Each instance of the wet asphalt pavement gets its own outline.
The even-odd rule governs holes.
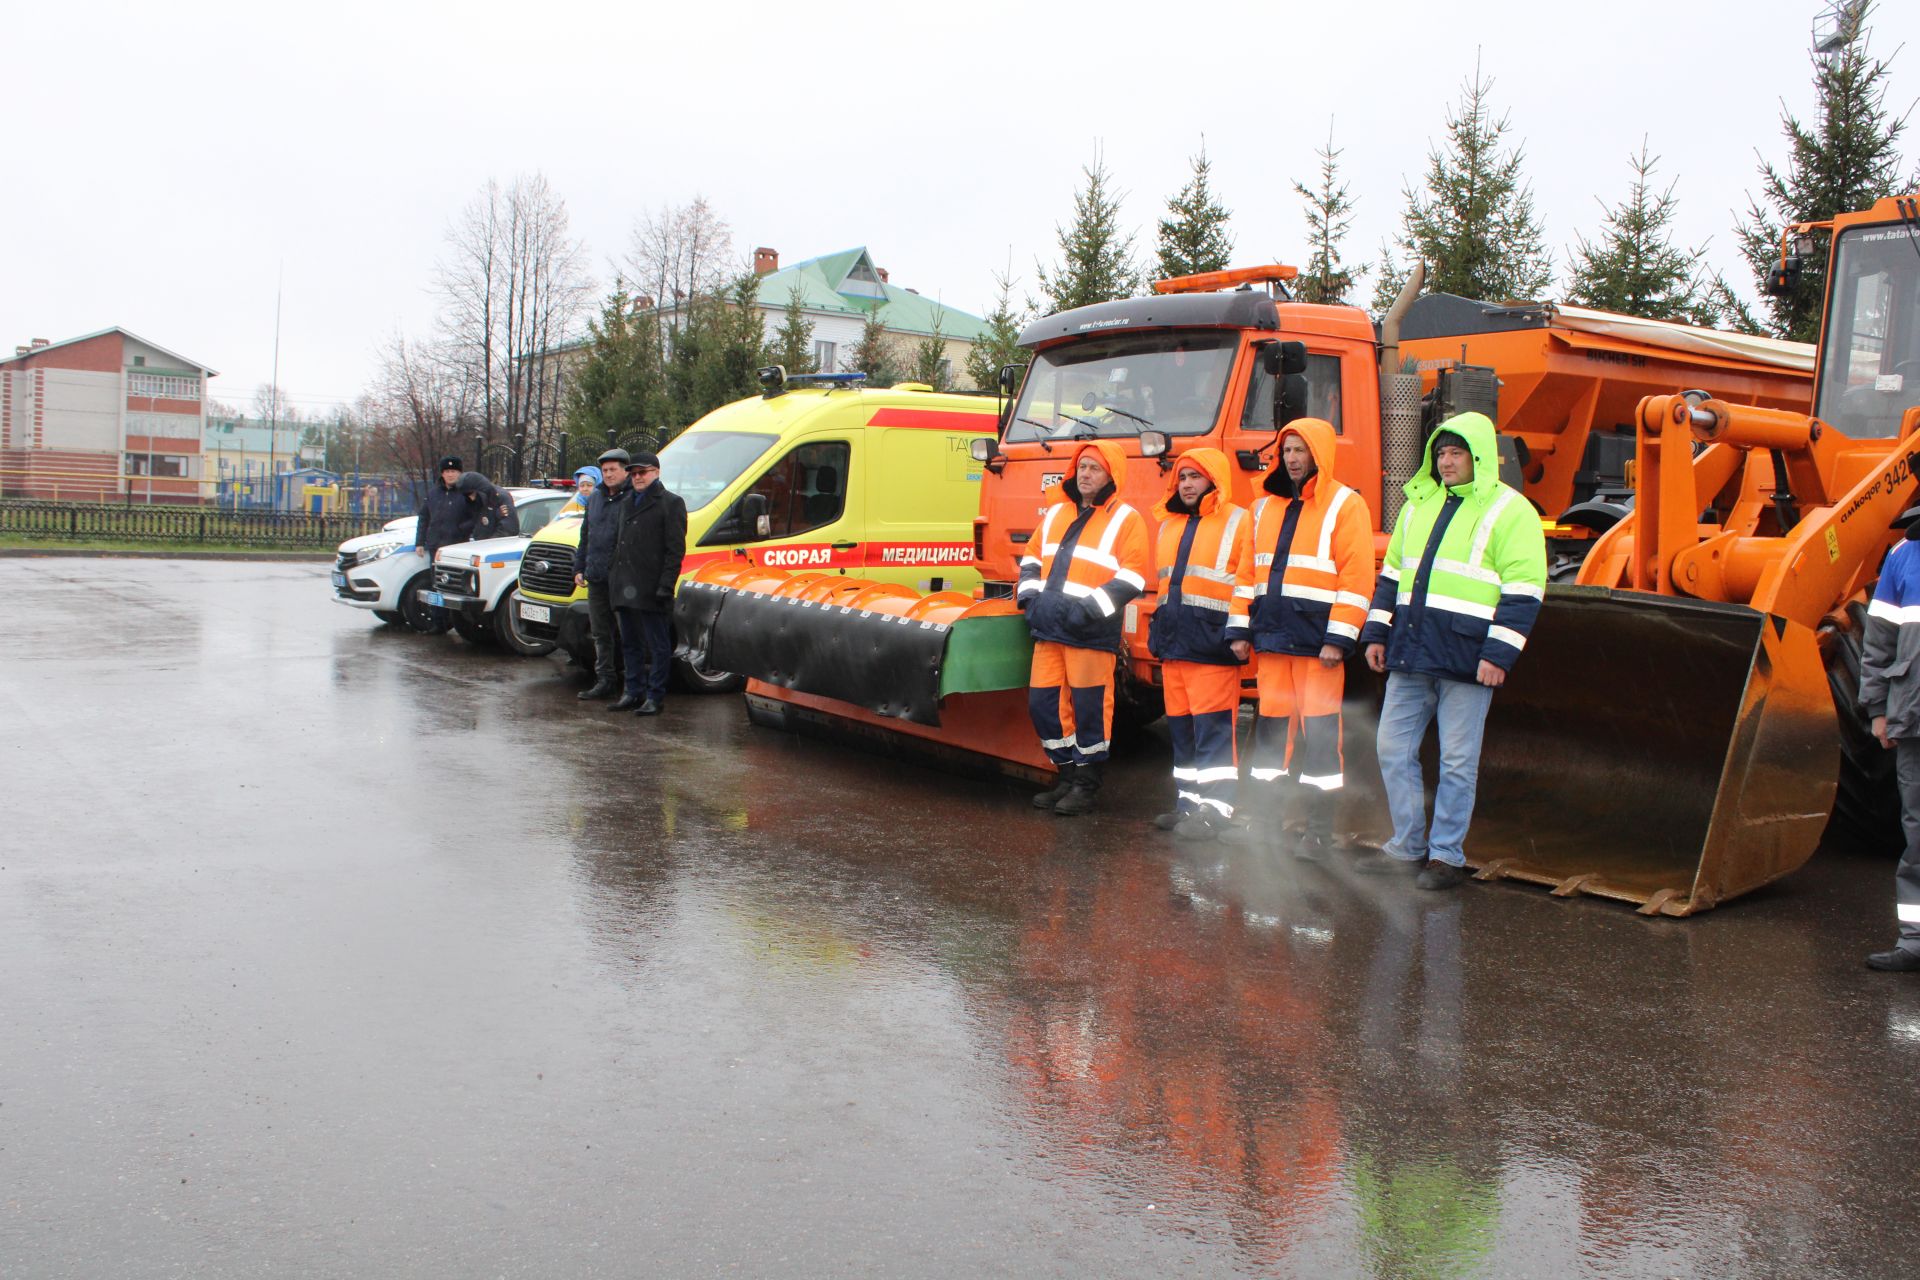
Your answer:
[[[1472,884],[1450,895],[1217,846],[1181,847],[1145,825],[1169,791],[1157,742],[1117,764],[1099,816],[1070,822],[1031,810],[1024,790],[955,778],[750,727],[738,698],[679,698],[653,722],[582,707],[558,659],[517,660],[395,631],[329,601],[325,565],[12,558],[0,562],[8,619],[0,681],[0,1276],[417,1276],[1895,1276],[1909,1274],[1920,1047],[1920,975],[1872,975],[1859,958],[1892,940],[1890,864],[1829,853],[1775,887],[1691,921],[1643,920],[1618,903],[1555,900],[1536,887]]]

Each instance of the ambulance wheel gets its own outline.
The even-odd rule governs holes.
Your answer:
[[[406,619],[400,611],[374,610],[374,615],[378,621],[389,626],[402,625],[406,624]]]
[[[1895,753],[1882,748],[1871,732],[1871,721],[1858,702],[1866,613],[1865,604],[1856,600],[1846,605],[1846,623],[1831,618],[1821,624],[1818,637],[1836,709],[1842,755],[1837,794],[1822,845],[1834,848],[1845,847],[1872,853],[1896,854],[1904,847],[1899,790],[1895,776]]]

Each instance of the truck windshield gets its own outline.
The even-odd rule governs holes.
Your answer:
[[[1023,387],[1005,440],[1013,442],[1136,435],[1147,428],[1185,436],[1213,430],[1227,386],[1239,334],[1206,330],[1112,335],[1071,342],[1037,353]]]
[[[1831,307],[1820,351],[1820,369],[1815,414],[1821,420],[1852,438],[1889,438],[1897,436],[1903,413],[1920,402],[1920,235],[1898,225],[1855,227],[1840,234],[1829,292]]]
[[[728,431],[697,431],[684,433],[668,443],[660,452],[662,481],[685,502],[689,512],[698,511],[713,501],[757,459],[775,443],[777,437],[763,434]]]

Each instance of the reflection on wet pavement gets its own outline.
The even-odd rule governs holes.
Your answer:
[[[1165,797],[1163,743],[1117,763],[1107,811],[1072,823],[1033,811],[1022,792],[753,730],[735,698],[678,698],[656,722],[581,707],[557,660],[509,661],[449,639],[398,635],[327,601],[324,566],[7,559],[0,574],[14,607],[0,693],[9,828],[0,870],[0,1275],[749,1274],[1895,1276],[1908,1270],[1895,1232],[1917,1143],[1910,1102],[1920,1053],[1920,984],[1861,970],[1859,954],[1886,941],[1890,867],[1834,853],[1751,899],[1685,923],[1502,883],[1445,895],[1247,850],[1177,845],[1145,825]]]

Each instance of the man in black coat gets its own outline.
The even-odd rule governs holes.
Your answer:
[[[687,529],[687,513],[684,501],[659,482],[659,459],[652,453],[633,454],[629,478],[632,494],[614,508],[621,514],[609,578],[625,663],[626,687],[623,697],[607,708],[615,711],[629,709],[642,716],[658,714],[663,707],[672,655],[671,614],[674,593],[683,564]]]
[[[485,476],[476,472],[466,472],[459,478],[456,488],[474,504],[475,515],[471,537],[475,540],[517,535],[519,531],[516,510],[511,496],[497,487]]]
[[[471,540],[477,516],[476,503],[460,487],[463,477],[462,460],[455,455],[441,459],[438,479],[432,484],[417,513],[416,546],[425,556],[430,571],[435,553],[444,546]],[[450,620],[444,608],[429,606],[432,631],[446,631]]]
[[[625,449],[610,448],[597,459],[603,481],[587,496],[573,562],[575,584],[587,589],[589,624],[594,645],[596,682],[577,696],[583,701],[602,698],[619,691],[618,629],[613,610],[613,595],[608,580],[619,532],[621,505],[631,492],[627,473],[631,458]]]

